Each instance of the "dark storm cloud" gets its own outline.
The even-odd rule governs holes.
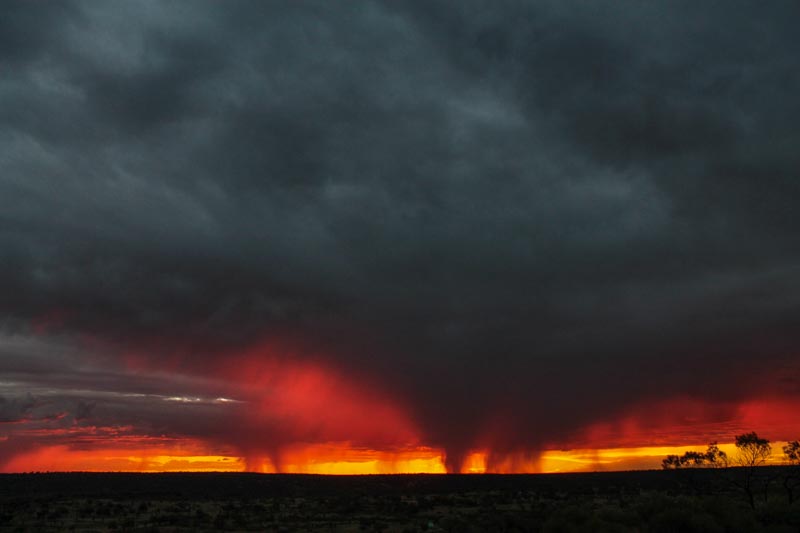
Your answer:
[[[506,448],[559,440],[582,425],[643,399],[684,394],[724,401],[751,393],[749,360],[778,361],[795,353],[798,327],[798,144],[800,47],[792,24],[800,13],[796,3],[482,2],[236,3],[66,4],[52,11],[24,3],[7,7],[0,31],[3,75],[0,87],[0,316],[7,332],[83,333],[120,343],[195,344],[195,357],[266,336],[295,335],[326,349],[336,365],[361,371],[410,404],[433,442],[455,449],[472,446],[477,426],[497,412],[507,413]]]
[[[36,401],[32,396],[28,395],[27,397],[21,398],[16,398],[8,399],[4,397],[0,397],[0,423],[16,423],[26,421],[30,411],[36,405]]]

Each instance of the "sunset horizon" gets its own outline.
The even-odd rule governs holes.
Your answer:
[[[49,4],[11,1],[0,17],[0,472],[172,472],[195,471],[339,474],[472,473],[554,473],[659,469],[665,456],[704,451],[712,441],[734,458],[736,437],[754,431],[773,446],[766,464],[791,462],[781,449],[800,438],[800,81],[797,2],[754,2],[518,1],[90,2],[68,0]]]

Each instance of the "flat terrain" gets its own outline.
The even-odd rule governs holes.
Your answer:
[[[794,480],[791,468],[762,468],[749,482],[759,490],[754,509],[742,488],[745,473],[734,469],[668,472],[662,471],[534,475],[406,475],[334,476],[209,473],[195,474],[115,474],[64,473],[0,475],[0,531],[131,531],[152,532],[203,531],[561,531],[800,531],[800,503],[790,503],[784,482]]]

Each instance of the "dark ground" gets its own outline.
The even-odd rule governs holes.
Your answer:
[[[800,532],[800,502],[790,503],[786,483],[796,483],[795,471],[782,467],[763,467],[749,478],[756,502],[753,509],[743,488],[749,477],[742,469],[533,475],[404,475],[336,476],[239,474],[114,474],[64,473],[0,475],[0,531],[9,531],[263,531],[603,531],[712,532],[743,531]]]

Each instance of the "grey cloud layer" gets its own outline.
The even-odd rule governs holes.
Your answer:
[[[655,5],[629,2],[471,2],[237,3],[64,4],[52,11],[23,3],[9,8],[0,31],[2,78],[0,97],[0,318],[13,332],[57,308],[65,328],[122,341],[168,335],[229,345],[290,331],[328,346],[337,365],[366,369],[395,394],[414,402],[416,414],[440,444],[469,439],[471,419],[512,406],[520,441],[534,443],[649,395],[694,394],[722,400],[738,394],[740,360],[792,356],[798,327],[798,144],[800,43],[793,33],[799,10],[794,2],[673,2]],[[706,373],[685,373],[689,361],[702,369],[723,367],[709,385]],[[559,397],[560,411],[545,412],[542,401]],[[585,410],[585,395],[605,399]]]

